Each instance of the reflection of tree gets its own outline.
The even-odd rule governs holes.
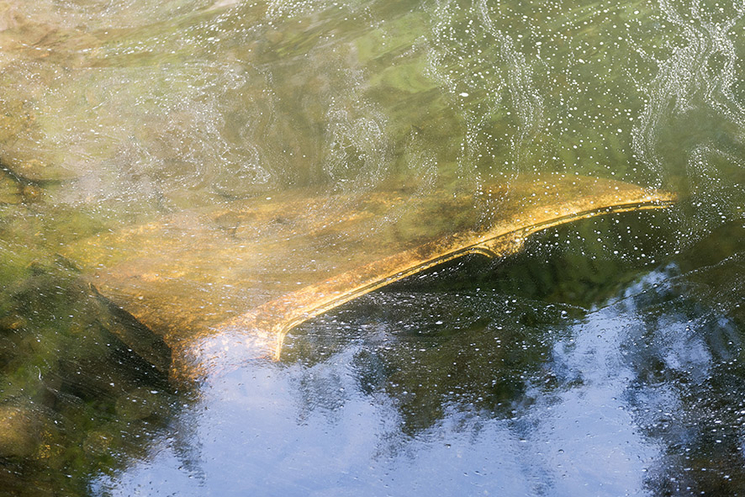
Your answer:
[[[545,331],[550,325],[558,322],[566,311],[562,305],[543,309],[528,301],[514,302],[503,295],[487,291],[446,296],[434,294],[419,294],[415,301],[406,295],[391,294],[382,302],[388,323],[416,323],[407,331],[393,334],[392,343],[382,344],[372,351],[363,349],[356,355],[355,366],[363,388],[374,389],[375,384],[365,379],[377,377],[380,388],[397,400],[405,424],[403,430],[412,435],[431,426],[441,417],[448,404],[467,411],[478,412],[484,410],[498,416],[510,417],[515,404],[529,402],[525,395],[528,381],[541,374],[540,363],[550,349],[552,336]],[[461,298],[470,301],[467,306],[462,305]]]
[[[628,426],[615,437],[639,432],[645,443],[662,448],[648,465],[646,487],[658,494],[735,492],[745,485],[741,430],[745,417],[745,371],[741,362],[743,319],[741,287],[745,273],[742,227],[730,226],[676,256],[665,268],[638,279],[645,260],[672,260],[659,251],[672,232],[659,229],[639,238],[631,216],[622,223],[594,221],[544,234],[526,253],[494,268],[475,260],[438,270],[416,282],[408,282],[367,297],[298,329],[289,341],[284,361],[303,363],[309,373],[303,377],[304,409],[326,408],[335,412],[353,392],[340,393],[338,389],[314,381],[312,370],[319,364],[332,364],[341,356],[346,367],[337,374],[353,376],[359,395],[388,399],[397,407],[402,434],[419,438],[454,413],[506,420],[527,439],[552,432],[529,427],[551,418],[549,407],[601,392],[617,399],[620,407],[629,413]],[[602,417],[610,407],[589,402],[590,414]],[[622,451],[623,440],[609,435],[610,444]],[[557,233],[560,240],[575,239],[570,245],[552,244]],[[616,228],[631,240],[624,247]],[[600,369],[582,369],[590,361]],[[580,254],[581,264],[567,264]],[[621,252],[616,258],[608,255],[614,250]]]
[[[632,257],[639,248],[654,258],[655,247],[663,246],[664,233],[658,237],[645,237],[645,245],[626,246],[622,257],[609,258],[606,247],[622,248],[618,240],[636,240],[628,234],[644,227],[638,216],[622,215],[581,223],[570,228],[551,230],[531,241],[526,252],[497,266],[478,258],[449,265],[365,298],[319,320],[312,332],[297,331],[288,345],[285,359],[314,364],[353,342],[357,345],[353,366],[360,390],[368,394],[384,392],[396,399],[407,433],[412,434],[432,426],[449,406],[509,418],[515,416],[514,410],[530,405],[527,389],[536,382],[543,388],[556,384],[553,374],[543,368],[554,342],[567,323],[583,314],[586,308],[613,295],[620,283],[631,281],[645,263]],[[571,245],[555,243],[556,239],[571,240]]]
[[[637,421],[647,436],[661,442],[665,448],[664,457],[655,463],[649,481],[650,488],[660,495],[735,495],[745,490],[745,464],[743,448],[743,427],[745,423],[745,367],[742,347],[745,328],[742,285],[745,278],[745,231],[741,225],[726,225],[682,255],[664,281],[634,298],[633,305],[638,309],[641,326],[630,329],[625,346],[637,377],[628,391]]]

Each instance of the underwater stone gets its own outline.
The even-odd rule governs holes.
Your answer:
[[[35,182],[56,182],[74,179],[78,177],[76,173],[61,166],[50,164],[38,159],[29,159],[31,160],[13,161],[7,166],[13,173],[27,180]]]
[[[22,102],[16,101],[5,102],[0,102],[0,144],[9,140],[15,137],[20,133],[28,129],[35,119],[33,115],[23,106]],[[4,155],[8,152],[4,150],[0,150]],[[0,68],[2,63],[2,59],[0,59]],[[5,156],[6,162],[9,162]]]
[[[145,327],[147,338],[121,338],[127,344],[149,343],[161,336],[163,350],[173,349],[172,375],[192,379],[200,376],[202,365],[225,353],[241,357],[271,356],[278,360],[286,331],[302,322],[395,281],[470,253],[502,258],[519,252],[526,237],[550,227],[609,213],[658,209],[673,205],[675,195],[608,179],[559,175],[537,175],[513,182],[491,224],[479,227],[473,196],[453,196],[439,190],[407,205],[405,190],[370,192],[362,202],[338,196],[335,204],[350,206],[327,211],[329,199],[298,194],[270,199],[249,199],[217,205],[213,210],[180,211],[162,222],[137,225],[83,239],[64,248],[63,254],[81,268],[81,273],[95,288]],[[484,194],[501,197],[503,185],[495,184]],[[395,224],[381,224],[380,220],[399,211]],[[298,262],[292,271],[286,271],[289,260]]]
[[[116,403],[116,408],[117,414],[127,419],[134,419],[141,420],[163,412],[164,408],[157,391],[150,387],[137,387],[119,398]]]
[[[0,2],[0,33],[7,30],[14,28],[18,25],[18,21],[19,14],[12,8],[12,4],[8,2]]]
[[[4,405],[0,407],[0,457],[13,457],[20,458],[31,457],[36,450],[40,442],[39,423],[34,414],[28,410],[20,407]]]
[[[16,204],[21,203],[22,199],[21,188],[19,184],[11,178],[5,175],[0,175],[0,204]]]

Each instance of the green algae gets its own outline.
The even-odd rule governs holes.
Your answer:
[[[112,471],[143,450],[140,437],[161,431],[170,412],[173,391],[166,378],[171,351],[151,340],[147,344],[132,337],[150,335],[141,325],[92,291],[64,261],[48,260],[22,249],[2,247],[0,279],[0,340],[2,347],[0,354],[0,411],[3,415],[0,425],[0,457],[4,461],[0,474],[4,490],[14,495],[57,495],[61,492],[77,495],[86,493],[85,477],[99,471]],[[146,359],[134,352],[139,342],[147,352]]]

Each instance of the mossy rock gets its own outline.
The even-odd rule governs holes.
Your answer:
[[[10,405],[0,405],[0,458],[23,458],[33,456],[41,441],[40,423],[38,418],[31,409]]]
[[[49,483],[51,488],[70,490],[69,495],[82,494],[67,487],[72,484],[64,475],[78,475],[74,482],[81,482],[96,471],[109,470],[133,454],[139,456],[143,449],[139,439],[132,436],[132,432],[153,434],[164,427],[175,396],[168,380],[170,350],[133,318],[105,300],[83,281],[74,266],[61,258],[43,257],[26,249],[5,247],[0,253],[4,265],[0,271],[0,380],[4,386],[0,389],[0,487],[24,495],[22,482]],[[138,352],[158,362],[157,368]],[[148,343],[137,344],[138,336]]]

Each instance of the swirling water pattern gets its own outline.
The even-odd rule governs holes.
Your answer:
[[[661,0],[657,2],[436,0],[394,2],[313,0],[0,1],[0,376],[9,387],[0,390],[0,455],[7,470],[0,479],[9,488],[101,494],[391,494],[422,493],[574,495],[741,493],[745,490],[742,346],[745,317],[745,73],[745,9],[739,1]],[[75,265],[55,255],[89,237],[171,223],[181,214],[224,209],[243,199],[322,198],[313,214],[319,225],[331,225],[367,197],[393,191],[405,201],[382,213],[365,240],[376,245],[382,232],[420,228],[402,221],[419,200],[436,191],[445,198],[471,198],[477,224],[494,223],[522,180],[536,174],[611,178],[676,192],[680,205],[668,212],[602,218],[547,232],[500,266],[472,260],[438,269],[304,324],[291,335],[281,364],[251,360],[229,374],[208,376],[195,398],[168,391],[161,376],[136,375],[98,376],[104,367],[78,349],[130,357],[107,333],[120,325],[80,281]],[[265,225],[246,226],[224,214],[212,229],[234,236],[291,236],[296,224],[280,215]],[[313,271],[315,260],[287,260],[286,273]],[[10,439],[5,425],[29,436]],[[85,396],[98,388],[106,393],[94,401]],[[138,249],[121,240],[121,253]]]

